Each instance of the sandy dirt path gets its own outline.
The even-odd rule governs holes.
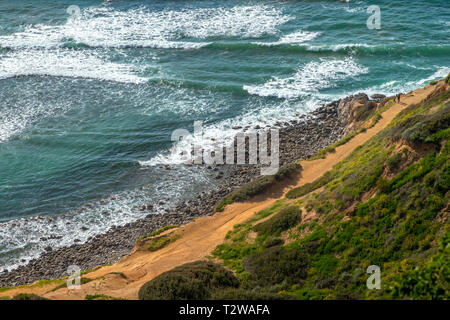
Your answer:
[[[83,285],[77,290],[70,290],[64,288],[49,293],[57,285],[53,284],[47,285],[12,289],[4,292],[0,292],[0,296],[13,296],[18,293],[34,293],[52,299],[85,299],[85,295],[101,294],[128,299],[138,299],[138,289],[146,282],[158,275],[179,265],[206,258],[216,246],[222,243],[228,231],[232,230],[234,225],[244,222],[249,219],[257,212],[273,204],[277,200],[281,198],[291,189],[313,181],[329,170],[336,164],[348,156],[355,148],[364,143],[387,126],[396,115],[409,104],[419,103],[433,91],[434,87],[428,86],[423,89],[418,89],[402,97],[402,103],[397,103],[384,112],[381,119],[374,126],[363,133],[357,135],[347,143],[336,148],[336,152],[327,154],[325,159],[299,162],[303,168],[300,176],[294,181],[277,186],[266,194],[257,196],[245,202],[228,205],[223,212],[217,213],[212,216],[199,218],[192,222],[179,228],[175,232],[181,235],[179,239],[165,247],[155,252],[148,252],[136,251],[126,256],[113,265],[103,267],[84,276],[95,280]]]

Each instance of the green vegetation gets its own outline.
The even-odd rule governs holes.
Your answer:
[[[318,179],[310,183],[307,183],[300,187],[294,188],[289,191],[286,195],[287,199],[292,199],[301,197],[323,186],[329,182],[332,179],[331,172],[328,171]]]
[[[450,129],[450,93],[437,85],[435,91],[422,103],[404,108],[388,126],[315,181],[294,189],[270,207],[260,211],[248,221],[234,226],[225,239],[212,253],[214,259],[233,271],[235,276],[216,264],[199,262],[178,267],[145,284],[139,294],[141,299],[302,299],[450,299],[450,233],[449,214],[450,182]],[[381,268],[381,290],[369,290],[366,285],[367,269],[372,264]],[[253,193],[244,188],[239,194],[227,197],[229,201],[245,198]],[[372,124],[379,119],[377,110],[372,117]],[[207,271],[198,275],[196,264]],[[387,99],[382,108],[388,108],[392,99]],[[215,272],[220,281],[212,284]],[[304,211],[309,214],[302,217]]]
[[[443,137],[436,137],[434,134],[442,130],[449,128],[450,122],[450,111],[448,107],[444,107],[431,114],[425,114],[417,113],[407,118],[396,126],[392,133],[393,139],[404,139],[412,143],[438,143]],[[450,91],[448,91],[443,94],[443,98],[446,100],[450,98]]]
[[[361,105],[357,111],[355,120],[361,122],[361,128],[349,134],[342,139],[327,147],[319,151],[317,154],[307,160],[324,159],[328,153],[332,153],[336,151],[336,148],[347,143],[357,135],[361,133],[366,132],[368,128],[372,128],[382,117],[381,114],[389,108],[395,103],[392,97],[386,97],[380,104],[377,109],[372,101],[364,105]],[[367,121],[371,120],[370,125],[366,127],[364,125]]]
[[[97,294],[93,295],[87,295],[85,296],[85,300],[127,300],[125,299],[119,298],[115,298],[107,295],[101,294]]]
[[[202,261],[198,261],[177,267],[158,276],[152,280],[144,284],[139,291],[138,295],[140,300],[189,300],[206,299],[210,298],[214,291],[229,288],[236,288],[239,283],[233,274],[221,266],[210,262]]]
[[[361,129],[361,130],[353,132],[347,135],[347,136],[333,144],[319,151],[317,154],[307,160],[311,160],[324,159],[328,153],[332,153],[336,151],[336,148],[340,146],[345,144],[352,139],[358,134],[366,130],[367,129]]]
[[[147,244],[146,249],[149,251],[156,251],[166,246],[170,243],[175,241],[181,236],[179,235],[175,235],[170,237],[168,236],[163,236],[156,238],[150,240]]]
[[[211,297],[211,300],[285,300],[292,299],[292,296],[263,292],[265,291],[253,290],[248,290],[237,288],[228,288],[230,289],[219,290],[214,292]]]
[[[405,108],[391,123],[387,128],[353,151],[350,156],[339,163],[317,180],[289,192],[286,199],[280,201],[274,206],[256,214],[254,218],[246,223],[238,225],[227,236],[226,241],[214,250],[213,255],[235,273],[241,285],[234,295],[230,293],[229,297],[246,297],[238,291],[255,289],[280,298],[281,294],[301,299],[449,299],[450,233],[448,219],[448,200],[450,195],[449,126],[450,114],[449,91],[441,90],[430,96],[425,102]],[[365,271],[369,265],[377,265],[381,268],[382,290],[368,290],[366,286],[367,275]],[[301,208],[317,213],[314,219],[302,222],[289,219],[285,212],[294,206],[299,213]],[[275,214],[263,223],[255,223],[270,214]]]
[[[67,283],[65,282],[63,283],[49,291],[49,292],[53,292],[63,288],[65,288],[67,287]],[[83,277],[81,277],[80,281],[80,285],[82,285],[90,282],[94,280],[89,278]]]
[[[293,227],[300,222],[301,218],[301,210],[296,206],[290,206],[285,208],[284,208],[278,213],[269,219],[255,226],[254,229],[258,234],[266,234],[277,235],[282,232]]]
[[[412,299],[428,299],[426,300],[448,299],[450,279],[450,238],[448,232],[445,237],[441,240],[441,246],[439,252],[431,258],[430,262],[426,263],[422,268],[415,268],[403,274],[394,280],[393,296],[397,298],[408,297]]]
[[[38,287],[50,284],[57,284],[62,282],[68,277],[65,277],[61,279],[51,280],[40,280],[32,284],[28,285],[23,285],[15,287],[8,286],[10,287],[4,287],[0,288],[0,293],[3,292],[13,289],[24,288],[31,288]]]
[[[151,233],[140,237],[137,241],[137,242],[141,241],[146,238],[151,237],[157,236],[158,235],[164,232],[164,231],[180,227],[177,225],[167,225],[165,226],[160,228],[156,230]]]
[[[81,275],[84,275],[90,273],[99,269],[105,266],[109,266],[112,264],[102,264],[104,265],[99,265],[89,269],[81,271]],[[68,277],[63,278],[65,279]]]
[[[388,166],[390,171],[394,171],[397,170],[402,161],[402,154],[400,153],[395,153],[387,160]]]
[[[282,246],[274,246],[259,252],[255,253],[245,258],[243,261],[244,270],[250,275],[247,280],[249,285],[255,284],[261,286],[273,285],[282,283],[287,285],[291,285],[299,282],[306,277],[306,273],[308,264],[308,260],[304,251],[296,247],[288,249]]]
[[[12,300],[51,300],[37,295],[35,294],[30,294],[22,293],[15,296],[14,296]]]
[[[240,188],[237,189],[229,194],[216,205],[215,211],[220,212],[224,210],[225,206],[234,202],[244,201],[250,199],[251,197],[264,192],[270,187],[276,183],[277,183],[291,177],[300,171],[301,167],[299,164],[295,163],[281,167],[275,175],[271,175],[261,176],[251,181]]]

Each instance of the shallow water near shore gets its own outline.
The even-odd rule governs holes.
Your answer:
[[[204,168],[180,166],[176,153],[170,153],[172,131],[181,127],[192,132],[194,121],[201,119],[206,137],[217,138],[232,135],[234,126],[264,126],[293,119],[325,102],[357,92],[390,94],[409,91],[450,73],[449,12],[447,1],[379,1],[382,17],[381,30],[369,30],[366,26],[368,1],[353,1],[346,3],[335,1],[152,1],[47,1],[0,1],[0,270],[22,264],[44,252],[45,248],[67,246],[106,231],[111,227],[139,219],[150,212],[139,209],[144,205],[153,204],[152,212],[163,212],[174,205],[174,201],[189,198],[217,184],[216,172]],[[79,5],[80,16],[70,16],[65,10],[71,5]]]

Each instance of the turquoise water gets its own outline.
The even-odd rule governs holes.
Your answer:
[[[178,128],[193,129],[194,120],[202,120],[207,137],[218,138],[231,135],[233,126],[266,125],[312,110],[320,103],[358,92],[390,94],[409,91],[450,73],[450,11],[448,1],[376,1],[381,10],[381,29],[369,30],[366,25],[370,1],[169,1],[119,1],[109,2],[85,0],[8,1],[0,0],[0,268],[11,268],[39,255],[46,245],[63,246],[72,244],[75,237],[85,242],[89,236],[106,231],[112,226],[135,220],[146,214],[138,209],[145,203],[158,203],[160,199],[189,197],[215,181],[206,170],[178,165],[177,148],[170,139],[172,131]],[[79,6],[81,14],[69,15],[66,10],[71,5]],[[167,201],[155,208],[160,212],[174,204]],[[41,237],[57,237],[43,243]],[[177,170],[166,170],[163,165],[173,166]]]

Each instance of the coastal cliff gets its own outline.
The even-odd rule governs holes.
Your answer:
[[[248,200],[227,201],[218,212],[185,225],[168,227],[140,238],[133,252],[114,265],[101,267],[85,273],[82,289],[71,293],[64,286],[64,279],[17,288],[0,289],[0,296],[12,297],[19,293],[36,294],[50,299],[73,298],[111,299],[115,298],[140,299],[253,299],[448,299],[449,249],[449,157],[450,86],[449,77],[402,96],[400,103],[389,97],[375,97],[371,100],[366,96],[360,95],[334,102],[315,111],[316,118],[327,119],[328,114],[341,114],[341,119],[352,119],[341,123],[341,139],[329,144],[308,159],[297,162],[298,166],[292,173],[253,194],[248,194]],[[368,291],[366,269],[376,265],[381,271],[381,289]],[[191,273],[204,275],[193,280]]]

